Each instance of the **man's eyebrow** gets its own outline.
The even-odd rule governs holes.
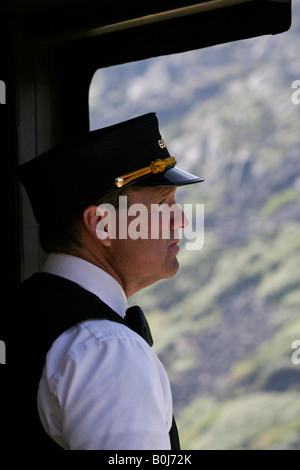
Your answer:
[[[149,201],[145,202],[144,203],[144,204],[147,209],[151,209],[151,207],[157,205],[169,195],[176,191],[176,187],[172,186],[173,187],[168,186],[168,187],[155,188],[155,191],[152,197],[150,197]]]

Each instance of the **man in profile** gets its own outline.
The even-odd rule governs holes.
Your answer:
[[[17,308],[14,319],[16,327],[11,337],[16,346],[12,362],[15,366],[12,382],[12,399],[15,405],[12,415],[13,427],[18,425],[18,448],[30,449],[109,450],[158,450],[179,449],[179,440],[174,419],[170,385],[165,370],[152,348],[152,336],[142,311],[138,306],[129,307],[127,299],[140,290],[162,279],[174,276],[178,270],[179,232],[188,222],[175,200],[176,187],[196,183],[203,179],[180,170],[160,134],[156,114],[150,113],[121,123],[80,136],[53,149],[19,167],[18,175],[28,194],[36,220],[40,225],[40,243],[47,255],[43,270],[21,283],[16,296]],[[135,203],[145,207],[144,218],[139,221],[139,230],[144,236],[129,236],[129,226],[137,217],[129,211]],[[111,207],[114,215],[120,215],[120,196],[127,198],[127,217],[106,218]],[[162,204],[172,209],[167,218],[159,215]],[[26,351],[26,368],[20,365],[20,351]],[[159,212],[158,217],[153,217],[155,211]]]

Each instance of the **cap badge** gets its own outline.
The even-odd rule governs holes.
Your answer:
[[[166,142],[162,139],[160,140],[158,140],[159,147],[162,149],[167,147]]]

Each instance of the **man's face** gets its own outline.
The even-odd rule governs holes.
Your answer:
[[[182,211],[175,201],[175,194],[176,188],[172,187],[158,188],[145,187],[128,189],[127,200],[123,199],[117,212],[116,235],[111,241],[111,246],[109,252],[110,257],[109,262],[120,279],[128,296],[132,295],[139,290],[164,278],[169,278],[175,275],[180,265],[176,257],[179,250],[179,230],[189,224]]]

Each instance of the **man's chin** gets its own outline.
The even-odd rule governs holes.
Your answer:
[[[177,259],[178,258],[175,258],[172,263],[172,264],[169,269],[167,274],[166,274],[165,278],[170,278],[174,277],[177,273],[179,269],[179,263]]]

